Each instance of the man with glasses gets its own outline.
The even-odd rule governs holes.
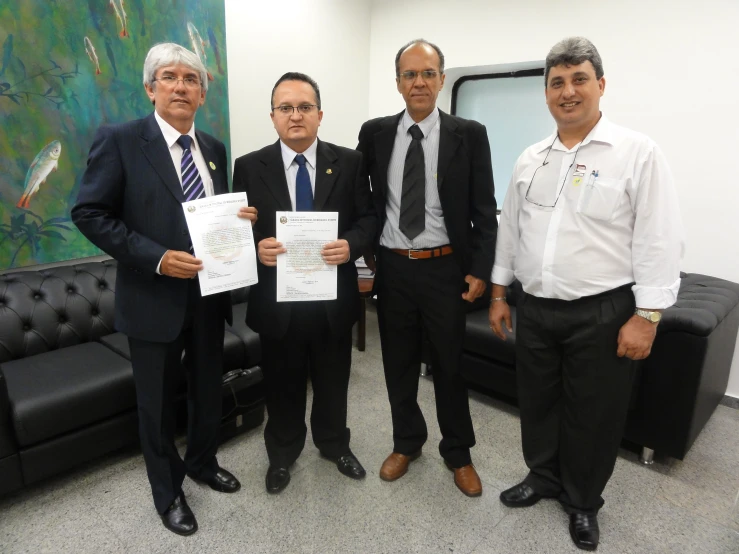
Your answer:
[[[266,488],[269,493],[280,493],[290,482],[289,468],[298,458],[304,446],[307,433],[305,421],[307,379],[310,375],[313,392],[311,419],[312,438],[321,455],[335,463],[342,474],[354,479],[364,478],[365,470],[349,448],[350,432],[347,426],[347,394],[351,362],[352,328],[359,316],[360,302],[355,261],[370,244],[377,227],[368,180],[362,171],[360,153],[319,140],[317,134],[323,116],[319,88],[316,82],[305,74],[290,72],[279,78],[272,91],[270,117],[279,137],[278,142],[236,159],[234,173],[234,191],[246,191],[250,204],[259,208],[260,218],[254,228],[259,260],[258,268],[259,282],[251,287],[246,319],[248,325],[260,334],[268,416],[264,437],[270,464],[266,476]],[[277,258],[287,253],[285,246],[276,241],[276,211],[339,212],[338,239],[323,245],[322,256],[326,264],[337,265],[337,299],[330,301],[277,302]]]
[[[226,149],[220,141],[194,127],[195,113],[204,104],[208,85],[205,67],[194,53],[176,44],[168,43],[153,46],[144,61],[143,78],[145,90],[154,107],[154,113],[141,120],[100,128],[94,138],[76,204],[71,213],[74,223],[89,240],[118,261],[116,288],[116,328],[128,336],[130,356],[136,388],[141,445],[156,508],[166,528],[185,536],[197,531],[197,523],[181,489],[185,475],[227,494],[239,490],[240,482],[219,465],[216,458],[222,403],[221,388],[224,321],[232,318],[230,295],[225,293],[202,297],[196,275],[203,268],[201,260],[194,257],[182,206],[184,201],[228,192]],[[174,444],[175,425],[174,398],[179,381],[183,348],[186,353],[187,388],[189,413],[186,455],[182,461]],[[256,221],[256,209],[242,207],[239,216]]]
[[[506,301],[506,287],[517,277],[525,294],[517,303],[516,360],[524,458],[530,471],[524,481],[500,494],[501,502],[510,507],[531,506],[543,497],[557,498],[570,515],[570,535],[578,548],[594,551],[600,539],[596,513],[603,505],[602,493],[613,470],[626,419],[636,362],[649,356],[662,311],[675,302],[680,284],[679,267],[683,249],[681,216],[671,174],[663,154],[650,138],[611,123],[598,109],[605,87],[601,58],[591,42],[578,36],[560,41],[550,50],[545,63],[545,99],[557,126],[557,133],[526,149],[516,163],[502,211],[492,278],[493,294],[489,315],[491,327],[499,338],[506,339],[502,324],[511,332],[511,313]]]
[[[393,421],[393,451],[381,466],[380,478],[391,482],[406,474],[410,463],[419,456],[428,436],[426,424],[417,399],[423,337],[429,341],[438,420],[442,436],[438,451],[454,474],[455,485],[467,496],[480,496],[483,486],[471,461],[470,448],[476,443],[468,403],[468,391],[460,370],[467,307],[484,293],[492,270],[497,221],[490,150],[485,128],[479,123],[451,116],[436,108],[436,99],[444,83],[444,57],[439,47],[420,38],[402,46],[395,57],[396,85],[407,106],[400,114],[367,121],[360,130],[358,150],[363,153],[366,171],[370,175],[375,205],[380,221],[374,246],[377,256],[376,288],[384,370]]]

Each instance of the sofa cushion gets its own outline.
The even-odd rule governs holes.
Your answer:
[[[247,350],[241,338],[235,335],[227,329],[224,335],[223,360],[223,371],[224,373],[234,369],[239,369],[251,367],[256,364],[250,363],[250,358],[247,354]],[[130,350],[127,336],[120,332],[104,336],[99,339],[100,342],[121,356],[130,360]]]
[[[495,359],[503,364],[515,365],[515,341],[516,307],[511,307],[513,333],[506,333],[507,338],[504,342],[496,336],[490,328],[487,309],[480,310],[468,313],[466,317],[466,331],[463,349],[484,357]]]
[[[6,379],[16,437],[20,446],[28,446],[100,421],[134,408],[136,404],[135,386],[130,362],[99,343],[91,342],[4,363],[0,367]]]
[[[225,327],[229,331],[240,338],[246,348],[246,360],[243,368],[248,368],[257,365],[261,362],[261,342],[258,334],[246,325],[245,320],[246,317],[247,303],[233,305],[233,325]]]
[[[739,284],[722,279],[698,274],[686,274],[682,279],[677,301],[674,305],[665,311],[661,322],[658,327],[658,332],[663,333],[667,331],[683,331],[699,336],[708,336],[739,302]]]

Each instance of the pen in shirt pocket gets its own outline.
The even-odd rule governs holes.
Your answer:
[[[594,186],[596,179],[598,178],[599,172],[598,170],[593,170],[590,176],[588,181],[587,186],[591,187]]]

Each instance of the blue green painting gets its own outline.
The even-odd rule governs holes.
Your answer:
[[[176,42],[194,51],[206,65],[210,83],[205,105],[197,113],[196,126],[222,140],[229,152],[229,118],[225,37],[225,10],[223,0],[25,0],[0,3],[0,252],[0,270],[98,255],[102,253],[87,241],[71,223],[70,215],[93,136],[99,125],[123,122],[148,115],[153,110],[142,85],[143,62],[150,47],[159,42]]]

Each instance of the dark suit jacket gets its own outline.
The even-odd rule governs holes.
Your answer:
[[[183,326],[189,285],[189,281],[156,274],[156,268],[167,249],[188,251],[190,243],[188,231],[181,203],[185,201],[181,185],[166,142],[153,114],[143,119],[98,129],[89,154],[87,167],[82,178],[77,201],[71,213],[74,223],[90,241],[118,261],[116,292],[116,328],[131,337],[156,342],[170,342],[176,338]],[[213,181],[215,195],[228,192],[227,159],[224,145],[208,134],[196,130],[197,140]],[[219,303],[216,312],[231,322],[231,304],[228,292],[203,298],[207,302]]]
[[[360,305],[356,267],[353,263],[371,243],[376,232],[376,217],[372,204],[369,182],[362,172],[361,153],[318,140],[314,210],[339,212],[338,238],[347,240],[350,247],[350,262],[338,265],[337,286],[337,300],[324,301],[329,322],[334,333],[346,332],[358,318]],[[258,209],[258,220],[254,228],[255,243],[276,235],[275,211],[292,211],[279,140],[273,144],[239,158],[235,162],[233,181],[233,192],[246,191],[249,205]],[[258,263],[259,282],[251,287],[247,312],[247,325],[259,333],[274,338],[282,338],[287,331],[290,321],[292,302],[276,302],[276,268]]]
[[[490,150],[485,127],[477,122],[449,115],[440,111],[440,136],[437,173],[437,182],[445,225],[455,256],[464,275],[470,274],[486,282],[490,281],[493,264],[497,227],[496,208]],[[364,154],[364,167],[370,178],[375,208],[378,215],[378,232],[375,238],[375,249],[379,244],[379,239],[386,220],[387,188],[388,167],[393,149],[398,124],[404,112],[400,114],[374,119],[364,123],[360,131],[357,149]],[[381,278],[381,267],[377,267],[378,278]]]

